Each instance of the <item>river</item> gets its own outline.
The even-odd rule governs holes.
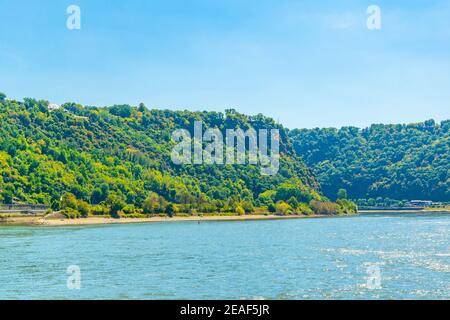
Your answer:
[[[177,222],[73,227],[0,226],[0,299],[450,299],[450,215],[434,213],[381,213],[345,217],[262,221],[204,222]]]

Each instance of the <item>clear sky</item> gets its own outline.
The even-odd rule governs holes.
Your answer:
[[[434,119],[441,120],[450,118],[450,0],[351,1],[287,0],[74,0],[70,1],[60,0],[0,0],[0,91],[15,99],[30,97],[61,103],[70,101],[99,106],[121,103],[136,104],[143,102],[149,107],[159,108],[220,111],[232,107],[246,114],[263,113],[276,119],[288,127],[363,126],[373,123],[402,123]],[[66,29],[67,7],[76,3],[81,9],[81,30]],[[373,3],[381,8],[381,30],[368,30],[366,9]]]

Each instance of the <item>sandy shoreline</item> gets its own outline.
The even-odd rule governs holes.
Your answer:
[[[117,224],[143,223],[162,222],[194,221],[240,221],[263,220],[299,219],[304,218],[322,218],[328,216],[320,215],[312,215],[308,216],[304,215],[291,215],[287,216],[269,215],[255,215],[233,216],[215,216],[200,216],[178,217],[163,217],[139,218],[125,218],[117,219],[106,217],[92,217],[76,219],[46,219],[42,217],[8,217],[6,221],[0,222],[0,224],[9,225],[31,225],[54,226],[67,226],[90,225]]]
[[[188,216],[162,217],[158,216],[146,218],[124,218],[116,219],[109,217],[93,217],[74,219],[49,219],[42,216],[11,216],[0,218],[0,225],[30,225],[53,226],[70,226],[93,225],[116,224],[146,223],[163,222],[196,221],[241,221],[264,220],[300,219],[307,218],[327,218],[351,216],[360,214],[377,213],[450,213],[450,211],[443,210],[439,211],[417,210],[360,210],[357,214],[327,215],[288,215],[284,216],[271,214],[265,215],[261,214],[257,215],[231,216],[210,215],[208,216]]]

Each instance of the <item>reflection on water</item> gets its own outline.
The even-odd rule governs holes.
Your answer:
[[[78,227],[0,227],[0,298],[7,299],[73,299],[77,298],[110,299],[311,299],[317,298],[334,299],[392,299],[450,299],[450,214],[396,214],[382,213],[343,218],[225,222],[188,222]],[[80,266],[81,290],[67,289],[67,268],[72,265]],[[368,284],[368,267],[374,265],[379,267],[381,288],[372,290]]]

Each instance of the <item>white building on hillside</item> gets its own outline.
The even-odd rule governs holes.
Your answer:
[[[51,111],[53,111],[61,108],[61,106],[57,104],[49,104],[48,106],[48,110]]]

